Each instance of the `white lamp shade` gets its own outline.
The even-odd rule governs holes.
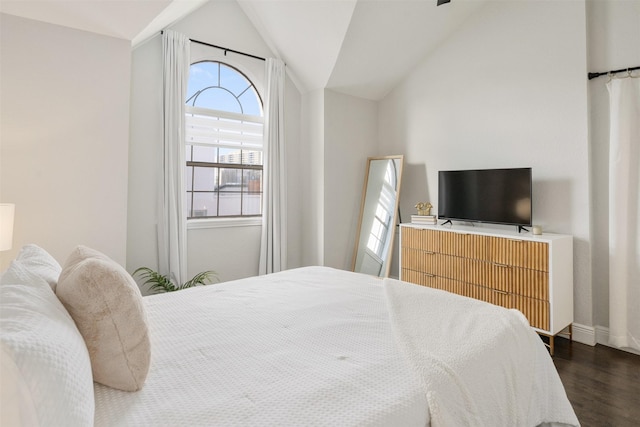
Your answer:
[[[1,203],[0,206],[0,251],[10,250],[12,248],[13,232],[15,204]]]

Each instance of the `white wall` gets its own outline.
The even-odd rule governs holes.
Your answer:
[[[162,64],[161,39],[159,35],[134,50],[132,71],[131,166],[129,185],[129,229],[127,267],[131,271],[141,266],[157,268],[156,214],[158,171],[162,146]],[[188,276],[204,270],[216,270],[223,281],[257,275],[261,228],[259,224],[248,225],[222,226],[218,223],[215,227],[190,227],[188,231]],[[171,27],[192,39],[218,45],[264,57],[274,56],[236,2],[210,2]],[[301,128],[300,121],[301,97],[294,85],[287,78],[285,93],[286,152],[289,168],[287,172],[288,178],[289,219],[288,224],[288,267],[300,266],[302,254],[301,221],[299,208],[301,204],[300,172]],[[264,62],[230,53],[225,57],[222,51],[192,43],[192,60],[221,59],[242,70],[259,85],[263,78]]]
[[[302,172],[300,177],[303,189],[302,204],[299,209],[302,219],[302,261],[302,265],[324,265],[324,178],[325,174],[324,153],[324,134],[325,130],[324,119],[324,90],[316,90],[303,94],[301,115],[302,123],[302,133],[306,142],[302,147],[300,163]]]
[[[16,213],[13,250],[0,253],[3,269],[24,244],[34,243],[46,249],[62,264],[76,245],[83,244],[104,252],[122,265],[126,258],[127,187],[130,67],[131,50],[129,41],[1,14],[0,19],[2,61],[1,65],[0,164],[0,200],[16,204]]]
[[[324,90],[324,97],[324,201],[324,265],[349,270],[351,270],[366,167],[367,157],[377,155],[377,103],[348,95],[341,94],[330,90]]]
[[[590,115],[590,153],[591,163],[593,240],[592,265],[594,325],[608,327],[609,321],[608,209],[609,113],[608,93],[606,87],[607,77],[603,76],[588,82]],[[587,5],[588,60],[589,71],[600,72],[624,68],[640,66],[640,1],[602,1],[588,0]]]
[[[574,235],[574,270],[575,322],[592,325],[590,261],[590,231],[587,112],[585,5],[583,1],[559,2],[516,1],[489,3],[435,51],[379,104],[379,138],[381,150],[406,154],[401,203],[402,216],[407,221],[417,201],[431,201],[437,209],[437,170],[476,168],[533,167],[533,222],[544,226],[544,230]]]

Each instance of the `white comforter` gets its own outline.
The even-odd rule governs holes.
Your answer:
[[[132,394],[95,384],[96,426],[426,426],[433,419],[433,425],[451,425],[532,426],[544,421],[573,422],[575,418],[549,357],[539,341],[531,359],[519,361],[517,351],[508,350],[509,340],[490,341],[485,345],[476,333],[481,317],[446,319],[437,301],[415,296],[430,294],[428,289],[406,284],[408,292],[385,292],[382,279],[323,267],[307,267],[270,275],[145,297],[152,344],[152,365],[143,389]],[[520,382],[520,369],[528,379],[531,372],[542,373],[542,378],[521,396],[515,395],[510,382]],[[461,372],[436,372],[430,379],[422,362],[441,357]],[[472,374],[493,365],[484,357],[493,357],[503,350],[510,355],[485,377]],[[487,402],[468,381],[498,395],[506,395],[505,403]],[[515,424],[485,423],[484,415],[495,412],[497,420],[516,420]],[[430,331],[434,333],[429,342],[416,341],[415,331]],[[531,399],[527,418],[518,416],[524,399]],[[474,345],[462,347],[465,330]],[[499,347],[496,352],[486,352],[486,345]],[[532,332],[527,326],[524,341],[530,340]],[[507,419],[497,413],[506,409]],[[522,339],[515,339],[516,346],[522,345]]]
[[[421,287],[391,279],[384,279],[391,321],[399,344],[420,375],[425,386],[432,426],[537,426],[543,424],[568,425],[575,426],[579,425],[548,352],[522,313],[456,295],[440,290]]]
[[[152,348],[152,365],[143,389],[132,394],[95,384],[96,426],[424,426],[429,420],[422,385],[410,365],[398,350],[391,330],[381,279],[322,267],[310,267],[270,275],[145,297]]]

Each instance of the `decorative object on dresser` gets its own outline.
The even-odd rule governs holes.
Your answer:
[[[550,350],[553,355],[554,336],[569,326],[570,335],[573,318],[573,249],[571,236],[547,233],[542,236],[523,236],[513,231],[484,229],[462,226],[446,229],[410,224],[401,224],[400,243],[400,279],[421,285],[445,290],[505,307],[518,309],[524,314],[533,328],[541,335],[548,337]]]
[[[430,216],[431,214],[431,210],[434,206],[429,202],[420,202],[415,205],[416,210],[417,209],[419,217],[420,216]]]
[[[435,215],[411,215],[411,223],[418,224],[434,225],[437,224],[437,219]]]

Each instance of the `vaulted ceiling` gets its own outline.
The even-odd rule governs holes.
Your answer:
[[[325,88],[372,100],[381,99],[424,58],[462,25],[466,19],[485,4],[487,0],[455,0],[438,8],[435,0],[237,0],[239,4],[272,51],[287,63],[287,67],[302,92]],[[1,0],[0,12],[129,40],[135,46],[200,7],[208,0]]]

